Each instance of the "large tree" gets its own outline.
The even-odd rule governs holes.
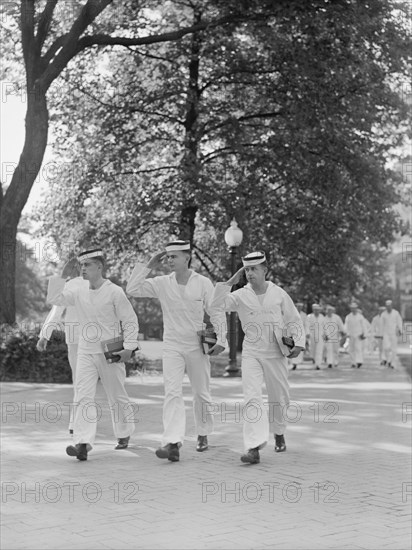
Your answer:
[[[47,93],[51,86],[59,77],[64,69],[84,50],[118,45],[126,47],[178,40],[187,35],[199,30],[221,25],[233,19],[234,14],[230,13],[217,20],[201,22],[197,25],[146,34],[147,19],[141,15],[151,10],[152,2],[114,2],[110,0],[88,0],[84,2],[70,2],[70,11],[63,0],[60,4],[63,9],[57,10],[58,0],[37,1],[33,0],[21,0],[19,14],[15,11],[17,3],[8,3],[2,14],[2,33],[11,53],[20,48],[21,61],[24,65],[26,98],[25,139],[23,149],[10,183],[7,189],[0,188],[0,322],[12,323],[15,319],[15,305],[16,239],[18,224],[32,187],[41,167],[48,139],[49,114]],[[142,16],[143,24],[138,23]],[[16,36],[20,37],[16,44]]]
[[[235,26],[228,25],[217,35],[205,30],[185,42],[151,48],[132,48],[126,52],[112,52],[104,61],[104,79],[96,73],[86,80],[76,66],[66,75],[67,80],[78,87],[79,95],[59,113],[57,150],[67,159],[67,137],[77,135],[76,144],[70,146],[70,155],[86,168],[80,177],[63,177],[66,194],[58,197],[59,182],[53,187],[43,215],[46,229],[57,239],[74,235],[76,240],[93,240],[107,244],[115,269],[134,251],[143,252],[172,230],[195,238],[195,249],[207,270],[217,273],[223,266],[220,258],[226,255],[222,234],[234,214],[245,232],[245,247],[263,247],[267,252],[277,280],[305,298],[347,298],[377,284],[382,277],[380,262],[398,224],[391,206],[401,198],[399,178],[384,167],[393,147],[402,142],[407,122],[406,109],[398,88],[408,70],[408,40],[403,27],[393,16],[391,3],[377,0],[371,2],[308,2],[303,5],[290,3],[290,8]],[[203,11],[194,3],[185,7],[186,22],[201,18],[218,3],[202,3]],[[119,71],[123,73],[122,88],[113,94]],[[197,213],[196,231],[193,235],[193,215]],[[70,117],[76,106],[78,118]],[[63,221],[70,222],[62,233]],[[136,71],[145,77],[136,80]],[[185,209],[192,217],[184,219]]]

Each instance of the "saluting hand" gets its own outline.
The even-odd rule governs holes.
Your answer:
[[[148,270],[149,269],[152,269],[157,266],[166,255],[166,254],[165,250],[154,255],[149,261],[147,265]]]
[[[244,271],[244,266],[242,266],[226,283],[226,285],[231,286],[233,286],[239,282],[241,276]]]
[[[70,277],[71,278],[75,278],[78,274],[78,261],[76,257],[73,257],[67,261],[64,266],[62,272],[62,278],[66,279]]]

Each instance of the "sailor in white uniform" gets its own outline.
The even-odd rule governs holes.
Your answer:
[[[305,331],[302,320],[289,295],[280,287],[265,279],[268,270],[265,253],[261,252],[254,252],[243,257],[243,267],[230,279],[225,283],[218,283],[215,288],[212,304],[212,310],[223,312],[237,311],[245,334],[242,352],[242,381],[244,397],[243,418],[243,432],[245,453],[240,457],[243,463],[256,464],[260,462],[259,450],[265,446],[269,438],[269,429],[275,436],[275,452],[282,452],[286,450],[284,435],[286,427],[286,410],[289,404],[288,358],[296,357],[305,349]],[[246,286],[231,293],[231,287],[238,282],[243,270],[248,281]],[[262,385],[264,381],[268,392],[269,419],[262,396]],[[292,337],[293,341],[281,340],[285,337]]]
[[[315,302],[312,306],[312,313],[309,314],[307,319],[308,323],[309,337],[309,354],[315,365],[316,370],[320,370],[323,358],[324,346],[324,335],[325,317],[321,312],[321,306]]]
[[[79,323],[77,317],[75,306],[58,306],[54,305],[47,316],[41,329],[36,347],[41,352],[45,351],[47,344],[51,337],[54,330],[64,330],[68,354],[68,359],[72,374],[73,387],[75,387],[79,336]],[[66,282],[65,289],[72,290],[81,287],[88,288],[88,282],[81,277],[76,276]],[[69,433],[73,434],[74,409],[71,405],[70,410]]]
[[[295,305],[298,311],[302,321],[304,327],[305,333],[305,338],[309,337],[309,332],[307,318],[307,314],[303,310],[304,305],[303,302],[296,302]],[[289,359],[290,364],[292,364],[292,370],[296,370],[298,365],[302,363],[304,359],[304,350],[298,356],[293,358]]]
[[[359,368],[362,366],[364,359],[364,341],[367,337],[368,327],[364,317],[358,310],[358,306],[356,302],[352,302],[350,305],[351,312],[345,317],[345,332],[349,338],[349,354],[352,368]]]
[[[165,251],[154,255],[147,265],[137,263],[126,288],[127,293],[134,297],[149,297],[159,299],[163,314],[164,329],[163,344],[163,371],[165,394],[163,409],[163,433],[160,447],[156,451],[156,456],[175,462],[180,460],[180,449],[184,440],[186,428],[186,415],[183,397],[183,381],[186,368],[193,394],[193,408],[197,438],[197,451],[202,452],[208,449],[207,436],[213,432],[213,409],[210,393],[210,361],[208,355],[204,354],[200,341],[199,334],[205,327],[205,312],[209,314],[209,305],[213,291],[213,285],[210,280],[189,268],[191,258],[190,241],[177,240],[167,243]],[[225,349],[223,340],[226,329],[226,319],[224,314],[211,315],[210,319],[217,337],[217,342],[209,351],[209,355],[216,355]],[[149,273],[165,257],[172,274],[146,278]]]
[[[73,260],[68,261],[63,270],[62,277],[51,277],[49,281],[47,301],[56,306],[75,306],[79,325],[79,343],[76,369],[74,431],[73,437],[74,445],[67,446],[66,453],[80,460],[86,460],[94,442],[99,414],[95,401],[96,385],[100,377],[108,399],[112,418],[113,430],[118,441],[116,449],[123,449],[127,447],[131,436],[134,431],[134,410],[124,386],[126,372],[124,363],[130,359],[133,351],[138,347],[138,334],[139,330],[137,317],[130,302],[121,288],[102,276],[105,265],[102,249],[92,249],[79,254],[78,260],[82,277],[90,283],[88,288],[65,288],[66,278],[72,267]],[[115,338],[123,338],[123,350],[118,353],[120,360],[116,363],[110,363],[106,360],[102,342]]]
[[[391,300],[387,300],[385,303],[386,308],[382,315],[383,350],[386,363],[389,368],[395,368],[397,361],[397,356],[398,336],[401,336],[403,327],[402,319],[400,313],[394,309]]]
[[[328,368],[337,367],[339,360],[339,344],[344,331],[343,323],[340,317],[334,312],[335,308],[331,305],[327,305],[326,308],[325,324],[324,329],[324,336],[326,352],[326,361]]]
[[[382,321],[382,314],[385,309],[384,305],[378,308],[378,313],[374,316],[372,320],[371,327],[372,333],[375,340],[375,350],[377,346],[378,352],[378,356],[380,365],[386,365],[386,360],[383,359],[383,344]]]

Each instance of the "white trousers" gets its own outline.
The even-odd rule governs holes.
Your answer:
[[[383,356],[383,338],[381,337],[376,337],[375,335],[375,348],[379,349],[378,350],[379,363],[380,361],[381,363]]]
[[[73,391],[75,387],[76,373],[76,369],[78,350],[78,344],[67,344],[68,354],[68,359],[72,374]],[[69,430],[73,430],[74,416],[74,407],[70,407]],[[77,402],[74,395],[73,399],[73,403]]]
[[[339,354],[339,342],[337,343],[333,341],[328,341],[325,343],[326,355],[326,362],[328,365],[331,364],[334,366],[338,366]]]
[[[391,365],[396,365],[397,359],[397,355],[398,339],[396,335],[387,335],[385,334],[383,338],[383,348],[384,358],[387,362],[393,364]]]
[[[243,419],[243,433],[245,450],[258,447],[263,449],[269,438],[269,433],[283,435],[286,429],[287,407],[289,403],[288,360],[283,357],[261,357],[257,358],[247,357],[242,357],[242,380],[244,399],[242,415]],[[262,395],[262,387],[265,381],[268,396],[266,407]]]
[[[93,444],[96,434],[97,422],[101,415],[102,411],[95,401],[96,388],[99,376],[107,396],[111,413],[114,434],[117,439],[130,436],[135,431],[134,418],[134,410],[124,386],[126,372],[124,363],[108,363],[103,354],[86,354],[79,352],[77,360],[75,390],[75,409],[73,430],[74,430],[73,440],[75,444],[82,443]]]
[[[204,355],[200,349],[178,350],[165,349],[163,353],[163,371],[165,396],[163,408],[163,424],[164,430],[161,441],[162,446],[171,443],[183,444],[186,427],[186,414],[183,396],[183,380],[186,369],[191,385],[193,396],[193,409],[196,431],[197,435],[210,435],[213,430],[213,418],[210,391],[210,361],[208,356]]]
[[[312,335],[310,336],[309,351],[310,357],[313,359],[316,366],[320,366],[322,364],[322,360],[324,348],[324,343],[323,338],[317,337],[316,338]]]
[[[350,360],[352,365],[362,364],[364,360],[364,341],[358,336],[349,336],[349,352]]]

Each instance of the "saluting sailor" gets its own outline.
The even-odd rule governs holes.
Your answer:
[[[130,302],[121,288],[103,276],[105,265],[102,249],[94,249],[82,252],[76,259],[69,260],[63,268],[62,277],[51,277],[49,281],[47,301],[56,306],[75,306],[79,325],[79,341],[76,371],[75,394],[75,409],[73,431],[74,445],[67,446],[66,453],[80,460],[87,460],[88,452],[92,447],[96,433],[98,413],[95,401],[96,385],[100,377],[109,402],[114,432],[118,442],[116,449],[123,449],[127,447],[131,436],[135,429],[132,406],[124,386],[126,374],[124,363],[129,360],[134,349],[138,348],[138,334],[139,330],[137,317]],[[118,353],[120,361],[116,363],[110,363],[105,359],[102,341],[118,338],[124,338],[124,350]],[[81,276],[90,283],[86,288],[82,287],[74,288],[65,287],[66,279],[72,268],[75,261],[79,261]]]
[[[242,259],[243,267],[230,279],[225,283],[218,283],[215,288],[212,304],[212,310],[223,312],[237,311],[245,334],[242,352],[242,379],[244,398],[243,431],[245,452],[241,457],[242,462],[252,464],[260,463],[259,450],[265,446],[269,438],[269,429],[275,435],[275,452],[282,452],[286,450],[284,434],[286,428],[285,409],[289,403],[288,358],[296,357],[305,349],[305,330],[301,317],[289,295],[280,287],[272,282],[265,280],[268,270],[265,253],[258,251],[249,254]],[[249,283],[244,287],[231,293],[231,287],[238,282],[243,270]],[[262,397],[262,384],[265,380],[269,404],[269,419]],[[293,347],[288,347],[281,338],[293,336],[294,343]],[[256,409],[256,414],[247,411],[252,408]]]
[[[209,305],[213,290],[213,284],[209,279],[190,269],[191,255],[190,241],[177,240],[167,243],[164,251],[154,255],[147,264],[136,264],[126,289],[127,294],[136,297],[149,297],[159,299],[163,314],[164,331],[163,342],[163,371],[165,394],[163,409],[163,434],[161,440],[161,447],[156,450],[156,456],[176,463],[180,458],[180,448],[184,441],[186,425],[186,415],[182,389],[184,375],[186,370],[191,384],[193,395],[193,408],[197,438],[197,451],[202,452],[208,448],[207,436],[213,432],[213,418],[210,391],[210,359],[202,351],[198,333],[204,329],[204,314],[209,312]],[[210,314],[210,319],[217,336],[217,342],[209,351],[209,355],[216,355],[225,349],[223,338],[226,322],[224,314]],[[146,278],[150,271],[165,257],[172,274]]]

